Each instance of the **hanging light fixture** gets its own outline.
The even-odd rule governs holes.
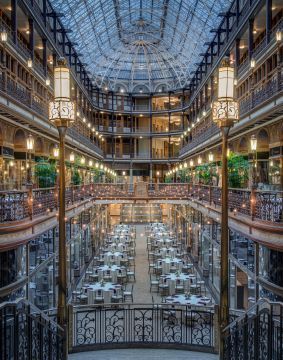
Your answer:
[[[53,154],[55,158],[58,158],[59,156],[59,148],[57,144],[56,144],[53,149]]]
[[[8,39],[8,34],[6,30],[4,29],[2,29],[0,33],[0,39],[2,43],[6,43]]]
[[[30,57],[27,61],[27,64],[28,68],[32,68],[33,66],[33,61]]]
[[[252,69],[254,69],[256,64],[256,62],[254,58],[251,58],[250,63],[251,70]]]
[[[70,162],[73,163],[74,163],[75,159],[75,155],[73,151],[70,153]]]
[[[29,134],[26,141],[26,146],[28,151],[32,151],[34,148],[34,136],[33,138],[32,134]]]
[[[193,167],[194,165],[194,161],[192,160],[191,159],[189,165],[190,163],[190,167]]]
[[[50,86],[50,79],[48,78],[46,78],[46,82],[45,80],[46,86]]]
[[[93,166],[93,161],[91,160],[90,159],[88,164],[90,168],[91,167]]]
[[[83,166],[85,163],[85,158],[86,157],[82,156],[80,162]]]
[[[199,166],[202,162],[202,160],[201,156],[199,156],[197,161],[198,161]]]
[[[208,156],[209,162],[213,162],[214,158],[214,156],[212,152],[210,151]]]
[[[256,152],[257,148],[257,139],[255,135],[253,134],[250,139],[251,149],[252,152]]]

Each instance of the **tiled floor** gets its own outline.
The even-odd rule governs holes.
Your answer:
[[[91,352],[87,352],[69,355],[69,360],[134,360],[186,360],[215,360],[219,359],[218,355],[211,354],[198,352],[194,352],[179,350],[150,349],[125,349],[121,350],[107,350]]]

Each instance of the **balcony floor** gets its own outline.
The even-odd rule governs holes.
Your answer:
[[[195,352],[180,350],[154,349],[127,349],[119,350],[106,350],[91,352],[86,352],[74,354],[69,355],[69,360],[95,360],[93,359],[102,360],[145,360],[145,359],[152,360],[170,360],[174,359],[183,360],[215,360],[219,359],[218,355],[207,353]]]

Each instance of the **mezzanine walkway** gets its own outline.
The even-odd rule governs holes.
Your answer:
[[[69,360],[134,360],[132,359],[139,360],[178,360],[215,360],[219,359],[218,355],[207,353],[195,352],[180,350],[156,349],[124,349],[120,350],[114,349],[116,350],[106,350],[91,352],[87,352],[69,355]]]

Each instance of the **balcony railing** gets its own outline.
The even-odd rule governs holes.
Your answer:
[[[70,333],[72,337],[69,341],[73,352],[83,351],[84,348],[93,350],[115,346],[115,348],[122,347],[139,346],[148,347],[152,346],[167,347],[179,347],[210,352],[215,352],[215,326],[217,317],[213,307],[205,306],[189,306],[161,304],[114,304],[109,305],[75,306],[68,312],[73,315],[70,323],[74,327]]]
[[[239,100],[240,118],[244,117],[246,115],[250,112],[254,110],[259,106],[262,106],[264,102],[271,100],[280,93],[283,89],[283,74],[277,72],[274,76],[265,83],[253,89],[252,93],[244,98]],[[196,135],[191,141],[180,150],[180,155],[184,154],[188,152],[204,142],[209,140],[213,136],[215,136],[218,132],[220,135],[220,131],[216,124],[212,123],[211,126],[201,133]]]
[[[133,200],[138,198],[155,199],[192,200],[202,202],[216,208],[221,206],[221,187],[198,184],[176,183],[163,184],[165,183],[144,183],[132,185],[128,184],[120,184],[94,183],[96,184],[80,185],[66,188],[66,206],[83,201],[87,199],[102,200],[112,199],[117,200],[122,199]],[[46,189],[34,189],[31,191],[0,191],[0,223],[4,223],[24,220],[38,216],[48,215],[51,212],[58,210],[58,188],[50,188]],[[283,223],[283,191],[277,191],[250,190],[242,189],[237,189],[229,188],[229,211],[235,216],[240,215],[249,217],[253,221],[262,221],[279,223]]]
[[[229,211],[233,213],[236,217],[237,214],[248,216],[253,220],[265,221],[278,223],[283,221],[283,192],[281,191],[248,190],[244,189],[236,189],[230,188],[228,191],[228,201]],[[201,185],[191,184],[189,192],[189,198],[201,201],[207,203],[212,206],[221,206],[221,193],[222,189],[220,187],[205,185]]]
[[[224,331],[225,336],[224,357],[225,360],[234,360],[243,359],[247,360],[258,359],[267,359],[278,360],[283,358],[283,303],[273,303],[266,300],[260,300],[257,304],[250,308],[248,312],[244,314],[232,322]]]
[[[40,359],[59,360],[63,359],[63,330],[54,322],[35,307],[26,301],[22,300],[14,303],[2,303],[0,306],[1,335],[0,340],[0,359],[5,359],[42,360]]]
[[[46,119],[48,115],[47,103],[42,100],[38,97],[34,96],[31,90],[22,86],[14,80],[7,76],[3,73],[0,73],[0,90],[11,97],[12,99],[29,108],[36,112],[38,115],[42,116]],[[89,149],[102,156],[103,154],[102,150],[91,141],[91,140],[72,128],[69,128],[67,133],[68,135],[82,144],[86,145]]]

